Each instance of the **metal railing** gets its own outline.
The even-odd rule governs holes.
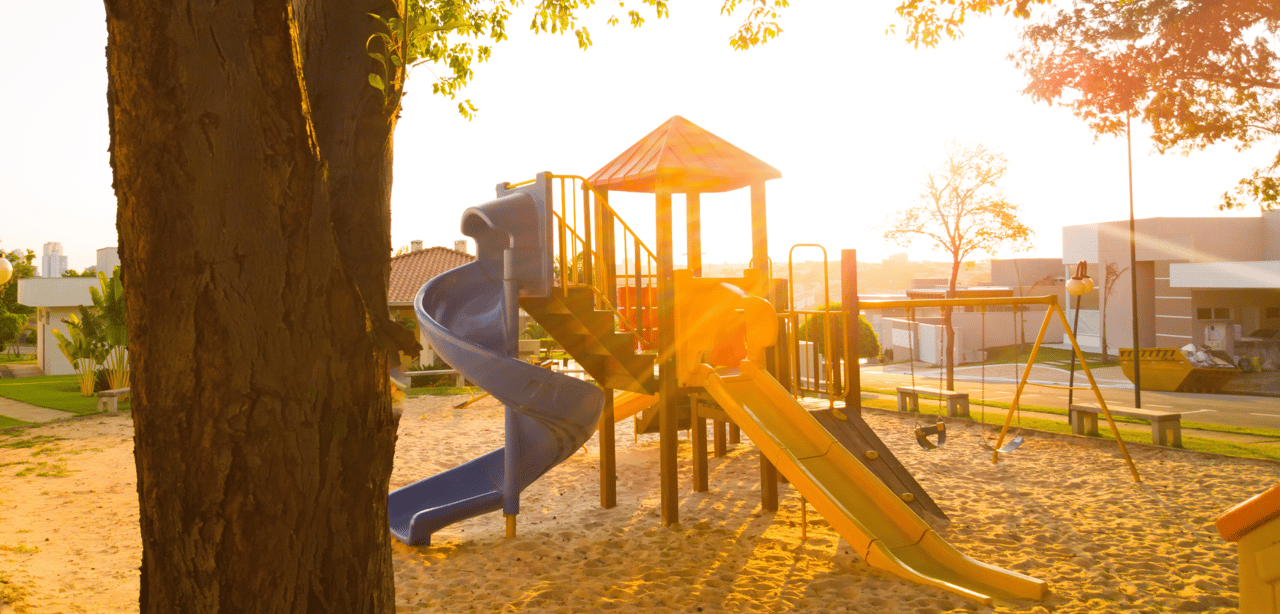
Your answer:
[[[556,283],[561,287],[586,286],[593,290],[597,309],[613,312],[619,329],[635,336],[637,349],[656,350],[656,299],[657,259],[654,253],[608,203],[606,195],[581,176],[547,174],[552,183],[552,210],[556,225],[554,234],[555,246]]]

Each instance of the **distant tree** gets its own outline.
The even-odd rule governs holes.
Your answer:
[[[1009,246],[1016,250],[1027,248],[1033,232],[1018,219],[1018,206],[1006,200],[999,186],[1007,171],[1007,160],[1003,155],[989,150],[982,145],[962,145],[953,141],[945,149],[945,161],[941,167],[928,173],[916,204],[900,212],[893,220],[885,236],[905,247],[917,239],[922,239],[951,256],[948,296],[954,296],[961,266],[972,256],[982,253],[993,253],[1002,246]],[[946,386],[954,390],[954,336],[950,308],[944,308]]]
[[[0,352],[12,348],[16,356],[17,352],[17,341],[26,327],[28,319],[27,315],[9,313],[4,311],[0,311]]]
[[[35,252],[26,249],[26,255],[0,250],[0,257],[7,259],[14,270],[10,280],[0,286],[0,351],[10,348],[14,355],[18,355],[18,342],[27,328],[29,319],[35,309],[17,303],[17,280],[35,276],[34,260]]]
[[[13,275],[9,282],[0,286],[0,311],[26,315],[34,314],[34,308],[22,305],[17,302],[17,280],[35,277],[36,269],[33,263],[36,256],[34,251],[27,249],[25,255],[17,252],[0,250],[0,256],[8,260],[13,268]]]
[[[74,277],[96,277],[95,267],[91,266],[86,268],[80,273],[73,269],[69,269],[63,272],[61,276],[65,278]]]
[[[1145,122],[1153,129],[1152,140],[1158,151],[1192,151],[1225,141],[1242,150],[1260,142],[1273,142],[1280,130],[1280,2],[1252,0],[1075,0],[1069,7],[1046,13],[1044,20],[1022,29],[1023,45],[1012,57],[1030,80],[1024,92],[1036,100],[1065,105],[1097,134],[1123,134],[1130,116]],[[935,46],[943,36],[960,37],[966,15],[990,13],[999,8],[1027,18],[1031,4],[1045,4],[1048,0],[905,0],[896,11],[906,23],[907,42]],[[1234,191],[1223,194],[1220,209],[1239,208],[1251,201],[1270,210],[1280,201],[1280,151],[1271,163],[1239,181]]]
[[[1115,262],[1107,262],[1104,267],[1104,283],[1100,308],[1100,336],[1102,357],[1104,361],[1109,361],[1107,333],[1107,309],[1117,281],[1128,270],[1128,266],[1120,270]]]

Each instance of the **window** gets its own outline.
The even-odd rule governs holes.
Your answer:
[[[1202,320],[1227,320],[1231,318],[1230,308],[1214,307],[1216,308],[1205,308],[1203,307],[1196,310],[1196,318]]]
[[[1280,319],[1280,307],[1266,307],[1265,310],[1264,318],[1269,319]]]

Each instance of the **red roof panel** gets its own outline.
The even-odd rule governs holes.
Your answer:
[[[722,192],[781,177],[778,170],[721,138],[676,115],[622,153],[591,176],[588,181],[597,187],[613,191],[640,192],[699,193]]]

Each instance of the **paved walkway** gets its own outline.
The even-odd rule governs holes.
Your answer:
[[[25,422],[46,422],[74,416],[75,413],[40,407],[11,399],[0,397],[0,415]]]

